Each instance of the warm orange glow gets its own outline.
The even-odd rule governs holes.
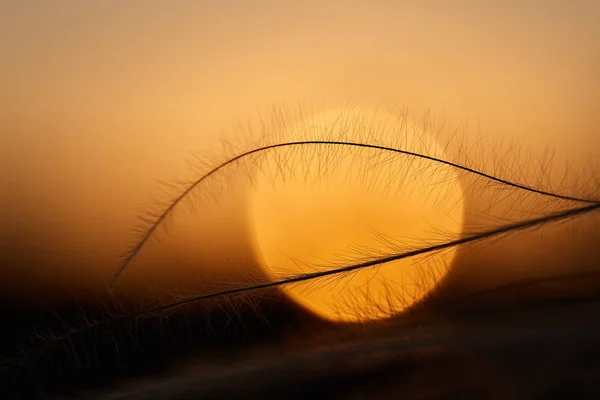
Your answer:
[[[313,166],[306,168],[306,154],[294,153],[291,162],[296,171],[295,177],[283,180],[265,176],[259,179],[253,199],[253,219],[257,249],[266,270],[273,280],[334,265],[348,265],[374,255],[405,251],[447,238],[460,233],[463,213],[462,193],[454,171],[447,167],[435,166],[435,170],[422,168],[428,161],[413,160],[413,164],[407,164],[407,156],[397,156],[388,162],[374,161],[375,152],[363,151],[356,157],[356,150],[320,149],[324,152],[350,151],[347,156],[326,172]],[[328,320],[359,321],[384,318],[405,309],[431,290],[448,269],[454,256],[453,250],[433,259],[409,259],[396,261],[347,276],[328,278],[317,282],[295,284],[284,289],[292,298]],[[342,125],[338,121],[339,112],[335,111],[310,118],[291,129],[296,133],[334,127],[333,136],[337,136]],[[410,148],[422,147],[426,138],[423,133],[409,128],[404,144]],[[342,117],[348,126],[354,126],[366,117],[364,112],[352,109]],[[382,129],[392,119],[380,113],[368,113],[367,120]],[[441,150],[429,147],[428,151],[441,154]]]
[[[528,168],[523,174],[503,173],[503,177],[527,181],[545,147],[556,151],[555,166],[569,158],[573,173],[599,158],[600,143],[598,109],[600,100],[598,16],[600,2],[580,2],[576,8],[569,2],[495,2],[494,7],[474,2],[438,2],[434,8],[424,2],[356,2],[292,1],[178,2],[148,0],[141,2],[105,1],[38,2],[0,1],[0,28],[2,63],[0,89],[0,274],[5,296],[43,302],[49,292],[59,297],[96,296],[113,274],[138,222],[136,216],[163,200],[161,183],[192,179],[196,171],[189,168],[190,152],[197,152],[206,165],[220,160],[220,139],[241,144],[237,150],[249,150],[255,142],[246,127],[260,133],[261,119],[269,120],[272,105],[335,106],[350,100],[370,107],[404,105],[416,119],[429,111],[433,117],[445,120],[447,131],[456,130],[472,143],[479,141],[475,133],[485,136],[481,146],[489,151],[496,142],[502,159],[517,159]],[[126,293],[153,285],[164,288],[166,279],[177,276],[177,287],[192,274],[249,270],[243,218],[236,218],[246,197],[234,196],[173,221],[168,238],[149,246],[136,265],[127,271],[121,286]],[[474,166],[491,168],[495,162],[471,152]],[[571,264],[570,257],[552,258],[555,265]],[[239,186],[242,181],[232,178],[223,185]],[[495,275],[507,276],[507,268],[500,268]],[[189,235],[186,223],[197,228]],[[511,268],[517,274],[531,269]],[[477,269],[488,275],[492,267]],[[472,218],[479,225],[480,214]]]

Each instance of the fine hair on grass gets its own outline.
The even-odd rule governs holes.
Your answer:
[[[283,270],[274,277],[253,273],[225,274],[221,281],[201,282],[207,290],[201,293],[180,292],[177,288],[158,287],[154,301],[124,303],[115,300],[94,316],[87,316],[84,309],[79,324],[34,330],[17,355],[3,364],[4,372],[39,376],[40,369],[54,368],[57,375],[64,369],[82,369],[105,357],[134,357],[136,353],[155,333],[163,341],[181,341],[180,331],[186,331],[191,345],[199,332],[216,335],[232,325],[245,329],[247,314],[268,324],[270,318],[263,313],[262,302],[276,303],[285,300],[279,289],[301,285],[337,285],[341,288],[357,274],[371,271],[375,280],[380,268],[389,268],[397,260],[413,260],[414,269],[425,263],[441,263],[441,256],[452,249],[506,237],[513,234],[595,215],[600,208],[600,175],[589,164],[575,170],[570,162],[558,168],[549,152],[534,158],[517,142],[506,145],[494,142],[489,146],[479,134],[474,139],[465,131],[449,128],[443,120],[436,120],[428,114],[419,118],[412,117],[407,109],[367,110],[354,105],[345,105],[330,111],[319,112],[313,108],[292,109],[284,106],[274,108],[267,119],[259,117],[256,125],[235,130],[236,141],[221,141],[221,148],[202,156],[193,156],[190,180],[167,185],[169,193],[166,199],[141,217],[142,224],[135,228],[135,236],[109,283],[110,290],[118,292],[120,278],[132,268],[145,249],[166,234],[165,229],[175,225],[180,211],[201,208],[208,202],[227,197],[233,187],[243,186],[246,192],[261,189],[260,182],[287,183],[295,180],[307,186],[325,183],[332,172],[349,165],[346,181],[382,196],[392,196],[400,204],[412,194],[402,190],[407,184],[434,185],[443,189],[421,201],[450,214],[461,205],[445,203],[452,191],[459,187],[464,199],[464,218],[459,231],[450,232],[431,226],[432,237],[396,238],[374,231],[373,235],[384,246],[377,249],[350,243],[336,259],[325,260],[319,265],[305,265],[304,272],[291,274]],[[425,291],[434,291],[447,269],[434,267],[422,270],[419,293],[398,291],[396,287],[385,285],[388,302],[372,299],[367,287],[363,301],[341,300],[339,307],[367,319],[378,310],[391,315],[409,307],[422,298]],[[198,322],[198,315],[203,315],[201,328],[191,327]],[[222,316],[216,324],[215,315]]]
[[[297,116],[291,116],[287,107],[275,111],[271,124],[262,123],[258,139],[253,140],[246,136],[241,140],[252,142],[251,146],[224,141],[219,161],[207,162],[205,158],[195,157],[194,171],[197,177],[189,182],[181,182],[182,189],[170,199],[150,210],[140,218],[144,224],[136,228],[136,237],[132,245],[125,253],[122,261],[109,285],[114,288],[119,278],[148,242],[155,238],[159,230],[165,226],[176,209],[200,201],[202,196],[212,196],[227,188],[228,181],[234,173],[247,174],[247,180],[256,180],[256,173],[265,173],[274,179],[297,176],[299,165],[292,163],[296,152],[302,162],[317,160],[309,166],[303,164],[305,181],[322,177],[323,172],[350,154],[354,161],[365,155],[375,164],[384,162],[398,170],[416,170],[424,174],[442,165],[449,166],[463,174],[468,174],[478,178],[478,182],[470,185],[477,186],[481,185],[492,186],[495,197],[517,195],[514,203],[522,202],[524,197],[533,195],[567,202],[596,204],[600,199],[584,195],[591,190],[598,191],[598,182],[590,180],[585,184],[569,185],[577,189],[571,194],[561,193],[559,188],[540,184],[549,179],[553,158],[546,155],[539,163],[541,171],[534,175],[526,175],[517,154],[510,154],[512,147],[499,159],[497,144],[491,149],[495,158],[491,171],[486,170],[488,155],[478,154],[485,161],[483,167],[477,165],[478,160],[473,160],[473,155],[483,149],[476,147],[467,147],[460,139],[458,131],[454,132],[445,145],[445,151],[454,146],[458,146],[455,153],[458,157],[457,161],[449,160],[431,150],[436,140],[442,140],[443,126],[435,128],[429,115],[410,126],[407,111],[397,110],[396,120],[380,122],[360,114],[358,118],[347,118],[345,109],[340,110],[334,125],[328,126],[319,126],[318,115],[314,112],[306,116],[306,111],[300,110]],[[294,121],[311,119],[312,125],[307,129],[294,129]],[[567,163],[560,185],[565,186],[568,178],[573,179]],[[504,178],[500,172],[507,172],[520,177],[520,182]],[[417,136],[419,140],[410,142],[407,135]],[[471,187],[468,194],[472,194],[480,187]],[[374,179],[365,174],[362,179]],[[480,139],[474,144],[481,146]]]

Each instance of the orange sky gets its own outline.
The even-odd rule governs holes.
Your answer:
[[[13,290],[94,286],[113,272],[138,214],[156,189],[156,182],[181,175],[190,151],[210,149],[225,129],[232,138],[238,134],[232,124],[265,113],[273,103],[336,105],[348,100],[369,106],[405,105],[417,115],[428,109],[456,124],[467,123],[492,136],[522,137],[524,145],[534,149],[547,146],[572,159],[600,157],[600,79],[596,71],[600,70],[600,5],[594,1],[564,2],[531,1],[477,2],[407,2],[387,1],[328,3],[317,1],[174,1],[32,2],[9,0],[0,5],[0,222],[0,278]],[[215,255],[229,246],[232,236],[241,236],[237,215],[227,211],[221,234],[210,235]]]

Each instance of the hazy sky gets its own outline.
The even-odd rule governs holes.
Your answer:
[[[517,136],[531,149],[547,146],[570,158],[600,157],[600,23],[600,4],[596,1],[457,1],[453,2],[351,1],[96,1],[47,1],[5,0],[0,3],[0,271],[5,289],[82,287],[95,286],[113,272],[136,219],[159,181],[179,176],[191,151],[211,148],[224,130],[235,137],[234,123],[255,117],[277,103],[335,105],[348,100],[369,106],[405,105],[417,115],[427,110],[456,123],[477,124],[485,134]],[[224,235],[214,235],[216,253],[235,233],[236,215],[230,212]]]

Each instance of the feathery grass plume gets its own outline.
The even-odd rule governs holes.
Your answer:
[[[170,298],[161,295],[150,305],[137,303],[134,311],[115,304],[106,309],[104,319],[83,319],[82,324],[57,331],[38,331],[34,341],[24,345],[21,355],[5,366],[6,370],[39,371],[40,365],[63,365],[68,358],[73,369],[96,362],[100,350],[119,358],[125,348],[136,348],[153,329],[164,330],[163,340],[174,340],[169,321],[184,325],[192,323],[191,305],[205,314],[204,334],[210,332],[214,311],[222,309],[226,327],[231,323],[245,324],[240,308],[246,307],[268,323],[268,318],[261,314],[258,302],[272,295],[279,302],[279,292],[273,289],[309,283],[316,285],[343,284],[357,273],[370,270],[377,280],[377,269],[398,260],[415,259],[421,262],[435,260],[436,255],[453,248],[595,213],[600,209],[598,175],[592,170],[586,181],[577,183],[568,169],[557,187],[551,177],[550,157],[542,158],[536,167],[538,175],[522,172],[535,169],[521,160],[515,147],[502,152],[493,146],[492,159],[486,156],[480,139],[471,145],[455,131],[446,131],[428,116],[418,121],[411,120],[405,109],[380,120],[350,106],[336,112],[334,127],[318,121],[322,114],[299,112],[293,116],[288,108],[276,108],[269,123],[263,121],[258,139],[247,138],[245,143],[224,142],[223,149],[211,163],[198,156],[195,165],[196,179],[173,186],[178,192],[149,215],[143,217],[144,224],[136,231],[139,235],[118,269],[113,284],[149,242],[156,237],[178,210],[202,205],[207,197],[221,195],[240,179],[253,183],[298,180],[310,186],[325,180],[333,171],[345,162],[355,166],[349,176],[350,183],[358,182],[383,195],[410,196],[401,192],[402,184],[436,175],[435,185],[448,185],[448,190],[423,200],[450,212],[457,204],[444,204],[452,187],[460,186],[471,207],[465,214],[488,215],[489,221],[467,220],[460,234],[434,230],[437,238],[398,238],[375,232],[376,239],[385,244],[384,248],[355,247],[335,260],[327,260],[321,265],[306,265],[307,272],[292,274],[283,272],[275,279],[253,275],[226,278],[221,282],[210,282],[211,291],[191,295],[169,290]],[[393,302],[368,301],[370,294],[367,287],[366,302],[341,301],[340,309],[367,316],[376,310],[394,313],[397,309]],[[413,293],[399,293],[390,287],[386,295],[388,299],[397,298],[409,305],[420,297]],[[421,286],[428,287],[445,272],[434,268],[423,272]],[[446,142],[441,155],[437,144]],[[478,167],[477,163],[483,159],[488,163]],[[396,185],[391,184],[389,176],[394,177]],[[446,171],[457,171],[456,177]]]
[[[407,110],[379,113],[349,105],[338,110],[322,112],[300,110],[295,114],[285,107],[275,110],[271,123],[261,125],[259,140],[245,139],[251,146],[225,142],[221,160],[197,169],[198,176],[185,185],[173,198],[146,220],[148,224],[139,230],[139,239],[130,249],[111,283],[113,285],[146,244],[159,235],[160,231],[179,211],[202,206],[203,196],[208,194],[214,199],[240,181],[250,183],[256,191],[265,191],[264,185],[285,185],[289,182],[302,182],[305,186],[328,185],[335,173],[346,171],[345,184],[363,186],[366,192],[374,191],[384,197],[393,196],[400,208],[416,191],[420,202],[449,215],[455,214],[461,200],[455,196],[449,201],[458,186],[462,191],[462,198],[469,202],[464,221],[455,221],[460,231],[443,231],[442,227],[430,226],[431,235],[399,238],[393,246],[373,248],[371,243],[346,244],[355,247],[345,255],[337,253],[321,262],[313,260],[306,262],[288,255],[299,271],[322,271],[360,261],[367,262],[395,254],[405,253],[421,247],[459,239],[463,233],[487,231],[495,227],[541,216],[567,209],[576,203],[595,204],[598,185],[592,178],[567,192],[565,183],[571,179],[567,165],[558,188],[554,186],[556,172],[552,167],[552,157],[541,158],[537,172],[517,158],[520,147],[512,145],[502,152],[495,142],[490,155],[495,159],[490,168],[476,168],[478,161],[473,154],[489,162],[479,138],[470,146],[465,134],[461,137],[458,130],[448,131],[443,123],[438,124],[428,115],[418,120],[411,119]],[[359,274],[349,273],[333,278],[321,278],[304,285],[303,294],[311,295],[314,288],[342,289]],[[297,273],[279,265],[267,265],[270,281],[285,279]],[[426,271],[413,268],[413,280],[418,287],[425,288],[424,282],[416,283]],[[512,181],[505,176],[491,174],[516,172],[522,175],[522,181]],[[427,292],[421,288],[421,295],[411,295],[413,301]],[[401,282],[396,290],[408,290]],[[533,186],[530,181],[543,185]]]
[[[490,157],[483,153],[479,138],[472,146],[465,143],[456,131],[444,132],[444,125],[436,126],[428,114],[419,121],[410,120],[407,110],[396,110],[396,120],[391,118],[380,120],[353,106],[348,106],[338,111],[334,124],[321,124],[317,113],[306,114],[302,109],[294,116],[289,108],[283,107],[275,110],[269,124],[263,121],[258,138],[254,139],[244,136],[245,144],[224,141],[222,150],[209,162],[197,156],[194,171],[197,177],[189,182],[179,182],[181,189],[167,201],[157,205],[140,217],[142,224],[135,229],[136,239],[127,251],[110,284],[113,288],[120,277],[144,247],[169,225],[169,221],[178,208],[199,207],[205,195],[215,199],[234,184],[231,180],[245,178],[251,182],[256,182],[257,174],[266,174],[271,179],[292,179],[301,174],[307,184],[326,178],[328,169],[349,157],[352,163],[368,160],[371,167],[385,164],[395,169],[394,175],[399,178],[396,186],[400,187],[403,180],[416,178],[414,171],[435,176],[435,169],[445,165],[457,170],[462,178],[468,174],[469,178],[465,184],[465,195],[483,197],[478,199],[488,205],[482,212],[489,213],[491,207],[506,198],[513,201],[504,208],[514,209],[536,195],[531,209],[539,210],[543,202],[548,205],[548,198],[560,207],[571,202],[596,203],[599,199],[589,196],[590,189],[597,193],[599,185],[593,174],[586,183],[567,186],[576,189],[572,194],[561,193],[570,177],[567,164],[560,188],[555,188],[549,181],[552,158],[545,156],[537,164],[539,173],[531,173],[531,167],[524,164],[530,159],[520,160],[512,148],[499,156],[498,144],[493,145],[491,171],[487,167]],[[457,161],[447,160],[434,145],[445,137],[447,141],[443,149],[445,153],[454,155]],[[519,181],[505,180],[503,173],[519,176]],[[368,174],[358,178],[374,180]],[[473,161],[473,154],[478,152],[479,158]],[[477,166],[479,159],[484,163],[483,167]],[[406,177],[407,171],[413,171],[412,176]],[[300,165],[293,163],[294,159],[300,160]],[[303,125],[298,121],[310,121]],[[447,184],[449,190],[453,185]]]

